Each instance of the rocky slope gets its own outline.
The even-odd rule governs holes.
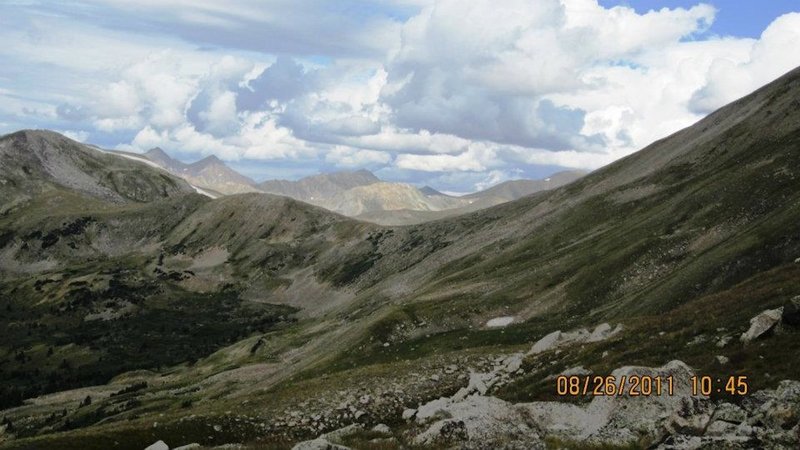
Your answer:
[[[633,155],[567,185],[473,213],[414,226],[382,227],[352,220],[297,201],[261,194],[234,195],[216,200],[183,193],[147,203],[116,201],[85,191],[48,183],[79,207],[57,208],[36,196],[0,217],[0,260],[5,262],[1,287],[2,375],[6,382],[3,445],[8,448],[144,448],[160,439],[173,445],[244,443],[252,448],[290,448],[297,442],[320,437],[356,448],[461,447],[559,448],[640,447],[715,448],[719,436],[730,446],[788,448],[798,445],[796,387],[798,355],[797,298],[800,293],[800,146],[800,69]],[[563,375],[673,374],[681,380],[679,396],[637,397],[556,396],[556,376]],[[684,395],[690,373],[721,379],[746,375],[750,394],[736,396],[713,390],[707,399]],[[145,180],[163,172],[140,163]],[[353,424],[362,431],[327,434]]]
[[[160,172],[142,169],[141,164],[107,155],[91,147],[79,144],[53,132],[26,130],[0,137],[0,157],[3,163],[0,167],[0,189],[2,193],[2,208],[7,209],[13,204],[19,204],[57,189],[64,188],[70,191],[113,203],[148,202],[192,191],[186,183]]]

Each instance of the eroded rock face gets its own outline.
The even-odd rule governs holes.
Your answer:
[[[741,335],[740,340],[745,343],[748,343],[766,334],[774,328],[781,320],[784,308],[783,307],[771,310],[766,310],[754,317],[750,321],[750,329]]]

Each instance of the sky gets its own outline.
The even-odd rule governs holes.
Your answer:
[[[594,170],[684,127],[800,65],[800,1],[583,0],[267,0],[73,0],[69,1],[5,0],[0,9],[0,135],[27,127],[57,130],[74,139],[112,149],[140,152],[158,146],[187,162],[214,154],[253,179],[295,179],[317,173],[367,168],[383,179],[431,186],[449,192],[472,192],[512,178],[542,178],[564,169]]]

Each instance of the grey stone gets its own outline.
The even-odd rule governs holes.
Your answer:
[[[292,450],[350,450],[350,448],[332,443],[327,440],[323,438],[318,438],[312,440],[301,442],[292,447]]]
[[[391,428],[388,426],[384,424],[379,424],[374,426],[374,427],[370,430],[377,433],[385,434],[386,435],[391,434]]]
[[[415,417],[417,411],[416,409],[406,408],[402,413],[402,419],[407,420],[409,420]]]
[[[192,443],[190,444],[185,445],[171,449],[174,450],[189,450],[199,448],[202,446],[198,443]]]
[[[145,448],[145,450],[169,450],[169,447],[164,441],[160,440]]]
[[[740,338],[741,342],[748,343],[764,335],[773,329],[777,323],[781,320],[783,312],[783,307],[771,310],[766,310],[754,317],[750,321],[750,327],[747,332],[743,333]]]
[[[530,354],[537,354],[555,348],[556,344],[561,337],[561,331],[555,331],[547,335],[542,338],[534,344],[529,353]]]

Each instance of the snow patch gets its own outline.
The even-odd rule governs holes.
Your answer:
[[[193,185],[190,185],[196,192],[202,195],[204,195],[212,199],[216,199],[218,197],[204,190],[203,189]]]
[[[510,325],[516,318],[512,316],[502,316],[504,317],[499,317],[491,319],[486,323],[486,326],[491,328],[498,327],[504,327]]]
[[[144,157],[140,157],[128,154],[121,153],[110,151],[103,150],[96,147],[90,147],[103,153],[124,158],[131,160],[143,163],[152,167],[164,170],[161,166],[149,160]]]

